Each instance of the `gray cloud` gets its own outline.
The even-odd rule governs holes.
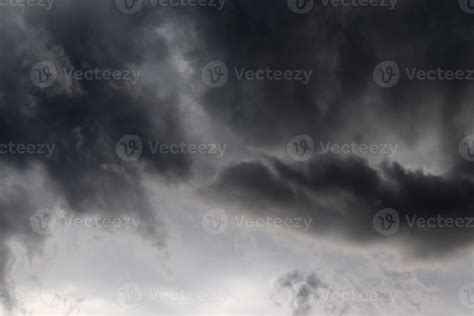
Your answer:
[[[313,218],[310,233],[331,238],[338,236],[355,243],[369,243],[388,239],[376,232],[373,226],[374,214],[385,208],[393,208],[399,212],[401,228],[396,236],[405,242],[410,241],[404,247],[411,251],[416,250],[416,255],[420,258],[449,255],[472,243],[472,228],[435,228],[427,229],[416,226],[410,229],[407,219],[416,216],[424,218],[440,216],[455,218],[472,218],[474,184],[470,180],[448,175],[444,177],[425,174],[420,171],[405,170],[400,164],[386,162],[376,169],[360,158],[342,158],[330,155],[315,157],[308,165],[288,165],[274,158],[258,161],[240,163],[223,170],[216,181],[200,193],[207,198],[218,200],[224,205],[251,213],[254,217],[277,216],[284,218],[292,217]]]
[[[9,259],[6,242],[10,236],[26,236],[31,249],[43,240],[30,232],[29,218],[35,210],[57,203],[68,212],[136,215],[143,219],[142,233],[153,240],[157,247],[166,247],[166,229],[142,182],[144,177],[151,175],[158,181],[173,184],[194,180],[199,185],[209,179],[193,179],[197,172],[196,160],[188,155],[153,155],[146,150],[138,163],[124,163],[115,153],[116,142],[124,135],[135,134],[143,140],[164,140],[168,143],[177,143],[191,136],[183,119],[191,116],[180,108],[183,97],[201,105],[214,131],[223,126],[227,129],[219,136],[232,134],[232,144],[244,144],[246,148],[228,148],[235,156],[225,158],[233,164],[223,166],[212,185],[198,189],[206,199],[249,212],[255,216],[308,217],[313,219],[310,233],[317,236],[341,237],[361,245],[385,240],[372,228],[372,218],[378,210],[388,207],[397,209],[401,215],[472,217],[474,164],[461,160],[457,152],[458,142],[472,130],[471,82],[409,81],[405,76],[393,89],[381,89],[372,81],[372,70],[379,61],[394,60],[402,67],[472,69],[473,19],[460,10],[456,2],[437,1],[404,1],[392,12],[371,8],[324,8],[317,6],[308,15],[296,15],[288,9],[286,1],[229,0],[223,12],[206,8],[144,8],[135,15],[120,14],[113,1],[56,1],[52,10],[4,8],[0,11],[0,67],[2,71],[0,82],[0,143],[55,144],[55,151],[50,158],[33,155],[0,155],[1,176],[9,180],[23,172],[36,179],[10,181],[0,193],[0,283],[5,285]],[[318,139],[344,139],[370,142],[376,139],[401,139],[406,153],[418,150],[426,153],[425,134],[439,140],[440,152],[449,165],[446,173],[434,175],[407,167],[396,155],[394,161],[375,166],[362,159],[320,155],[307,164],[291,164],[268,153],[280,150],[291,137],[306,133]],[[176,57],[166,37],[166,32],[176,32],[178,48],[184,40],[194,43],[182,51],[183,67],[192,69],[189,86],[201,85],[200,69],[211,60],[223,60],[233,73],[233,67],[313,70],[313,75],[307,86],[297,82],[271,81],[245,82],[232,77],[225,87],[207,90],[196,99],[181,87],[183,81],[172,59]],[[74,81],[61,76],[53,87],[39,90],[29,79],[30,68],[39,60],[50,60],[60,67],[118,69],[129,68],[146,72],[136,85],[122,82],[92,81]],[[408,229],[404,219],[395,240],[405,242],[404,247],[423,259],[453,254],[472,243],[472,229]],[[293,277],[307,285],[295,293],[296,312],[302,315],[308,311],[306,305],[313,289],[312,278],[295,273],[282,280],[281,286],[289,286]],[[250,147],[258,157],[251,161],[242,161]],[[216,166],[206,167],[206,174],[214,172]]]
[[[314,273],[309,274],[295,270],[280,277],[275,283],[275,296],[282,292],[290,292],[290,299],[289,303],[293,316],[300,316],[311,315],[311,309],[314,302],[319,296],[319,289],[328,287],[318,278],[318,276]]]

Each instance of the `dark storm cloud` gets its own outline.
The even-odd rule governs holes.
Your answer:
[[[450,81],[418,82],[409,80],[404,75],[396,87],[384,90],[374,84],[371,72],[380,61],[395,60],[402,70],[405,66],[423,69],[474,69],[472,44],[474,20],[460,9],[457,1],[398,1],[394,12],[382,8],[360,7],[324,7],[317,0],[313,10],[304,16],[289,11],[286,0],[262,1],[235,0],[228,3],[223,12],[203,11],[202,26],[203,47],[195,64],[200,68],[210,60],[219,59],[225,61],[232,75],[234,67],[246,67],[250,69],[299,69],[314,70],[308,86],[297,82],[275,81],[238,81],[233,74],[227,85],[218,89],[211,89],[201,101],[211,117],[222,120],[250,144],[261,146],[275,146],[295,135],[304,133],[324,139],[339,133],[351,133],[352,137],[364,138],[385,133],[377,127],[385,127],[409,143],[416,142],[421,129],[427,122],[422,122],[423,113],[440,113],[445,150],[455,148],[466,131],[457,129],[455,117],[471,86],[470,82]],[[369,114],[377,117],[368,125],[364,124]]]
[[[312,228],[317,234],[342,235],[359,242],[375,240],[379,237],[372,227],[373,214],[383,208],[397,208],[403,220],[406,215],[468,217],[473,216],[474,199],[473,164],[459,158],[457,147],[461,139],[471,131],[472,109],[469,96],[472,83],[468,81],[410,81],[405,73],[405,67],[423,69],[474,69],[472,39],[474,20],[460,9],[457,1],[399,1],[394,11],[367,7],[323,7],[318,0],[310,14],[296,15],[288,9],[286,1],[253,1],[238,0],[229,2],[222,14],[209,11],[202,12],[202,57],[195,63],[199,67],[214,59],[225,60],[231,74],[229,81],[224,87],[211,89],[203,96],[202,104],[211,117],[223,121],[248,144],[261,149],[284,148],[288,140],[299,134],[307,134],[316,139],[336,139],[340,137],[351,140],[385,139],[388,144],[393,136],[404,141],[404,150],[425,150],[422,138],[430,126],[435,126],[441,154],[451,165],[446,175],[434,176],[418,171],[407,170],[401,163],[386,163],[376,168],[359,159],[345,159],[329,156],[317,158],[306,167],[293,167],[275,159],[238,163],[224,170],[207,193],[211,196],[259,215],[303,216],[314,218]],[[401,235],[423,256],[460,247],[472,241],[472,228],[404,230],[406,223],[402,220]],[[232,75],[234,67],[313,70],[313,76],[308,85],[289,81],[239,81]],[[387,89],[377,86],[372,77],[373,68],[383,60],[396,60],[403,75],[395,87]]]
[[[42,60],[51,60],[61,72],[61,67],[72,67],[76,69],[138,69],[146,62],[162,64],[171,57],[165,40],[153,30],[172,17],[165,18],[156,12],[144,12],[133,17],[120,13],[112,1],[57,1],[50,11],[39,8],[2,7],[0,14],[0,67],[2,71],[0,82],[0,144],[46,144],[55,146],[51,156],[9,153],[0,155],[3,180],[18,171],[32,170],[39,164],[44,172],[45,181],[51,181],[51,190],[59,194],[50,203],[61,201],[63,209],[71,212],[125,214],[142,218],[140,232],[148,236],[157,247],[166,245],[166,231],[141,182],[143,173],[154,174],[171,182],[178,182],[189,177],[192,160],[186,155],[153,156],[145,149],[139,162],[124,162],[115,154],[116,143],[123,135],[134,134],[141,137],[145,147],[147,141],[180,142],[186,136],[178,114],[178,96],[176,92],[171,93],[148,77],[134,85],[128,83],[93,80],[89,81],[66,80],[61,74],[53,86],[46,89],[35,87],[30,79],[30,67]],[[3,189],[0,195],[0,271],[4,271],[7,261],[5,243],[9,236],[26,235],[37,241],[42,238],[33,234],[29,225],[29,216],[42,207],[54,207],[46,204],[40,206],[27,189],[30,184],[24,183],[17,187],[14,195]],[[156,72],[156,79],[164,75]],[[173,78],[168,75],[167,81],[172,82]],[[4,284],[3,273],[0,282]]]
[[[418,171],[405,170],[399,163],[384,163],[376,169],[360,158],[343,158],[327,155],[316,157],[307,165],[288,165],[276,159],[239,163],[224,170],[213,185],[202,191],[205,196],[221,202],[225,205],[250,213],[255,217],[278,216],[284,218],[300,217],[313,219],[310,232],[318,236],[335,237],[342,236],[347,240],[357,243],[368,243],[376,241],[388,241],[389,239],[377,233],[373,225],[373,218],[378,211],[389,207],[397,210],[400,216],[400,228],[395,236],[407,242],[404,248],[416,251],[416,256],[425,257],[447,255],[473,242],[473,228],[463,226],[426,228],[419,225],[408,225],[415,215],[419,218],[431,218],[439,215],[445,218],[461,219],[474,218],[473,208],[474,184],[472,180],[449,176],[434,176]]]
[[[193,159],[183,155],[153,156],[146,150],[143,155],[144,168],[120,160],[115,153],[115,144],[125,134],[136,134],[144,140],[165,140],[169,143],[177,143],[187,136],[178,111],[178,89],[171,93],[152,80],[142,80],[135,86],[120,82],[92,81],[71,82],[61,78],[53,88],[41,89],[33,86],[29,77],[31,67],[40,60],[51,60],[60,66],[79,69],[100,67],[110,69],[137,68],[150,61],[159,65],[168,64],[172,55],[165,39],[155,29],[169,22],[185,25],[191,20],[200,42],[183,56],[196,67],[196,83],[201,67],[211,60],[223,59],[232,73],[234,67],[314,70],[309,85],[284,81],[239,82],[232,78],[226,86],[208,91],[200,101],[212,120],[230,127],[246,144],[263,148],[279,146],[296,134],[306,133],[324,139],[345,131],[356,139],[384,134],[383,126],[390,126],[392,133],[414,144],[425,122],[420,119],[427,110],[439,113],[444,147],[452,153],[464,133],[456,119],[469,87],[466,82],[408,82],[405,77],[394,89],[384,90],[373,84],[372,68],[381,60],[394,59],[402,66],[461,68],[474,68],[471,60],[474,20],[459,9],[456,2],[436,1],[401,1],[394,12],[372,8],[323,8],[318,6],[308,15],[296,15],[289,10],[286,1],[228,0],[223,11],[192,8],[146,8],[131,16],[119,12],[112,1],[56,1],[51,11],[35,8],[24,9],[3,7],[0,11],[0,113],[0,143],[55,144],[56,149],[50,158],[33,155],[0,155],[1,164],[13,170],[26,170],[36,163],[42,165],[54,188],[64,196],[66,209],[82,213],[97,212],[134,213],[146,220],[153,219],[153,208],[141,184],[142,172],[155,174],[170,181],[182,181],[192,174]],[[295,214],[314,218],[312,227],[316,233],[341,234],[359,241],[376,240],[371,224],[373,213],[383,207],[395,207],[402,213],[431,214],[434,210],[455,216],[468,216],[471,209],[472,184],[468,176],[474,169],[465,162],[454,165],[450,176],[436,177],[406,170],[400,164],[384,165],[377,171],[361,160],[329,158],[312,161],[307,171],[273,159],[237,164],[224,170],[208,195],[243,206],[250,211],[284,215]],[[30,214],[38,208],[25,184],[18,187],[17,196],[2,193],[0,197],[0,223],[2,242],[13,234],[29,234],[28,221]],[[444,249],[470,242],[472,232],[459,229],[442,231],[437,235],[432,231],[400,232],[416,244],[426,242],[425,250]],[[165,236],[152,225],[147,232],[162,246]],[[7,265],[4,244],[0,243],[0,269],[4,270]],[[374,116],[372,124],[357,122],[366,116]],[[172,82],[165,72],[155,74]],[[431,105],[432,98],[441,102]],[[348,123],[355,127],[346,131]]]

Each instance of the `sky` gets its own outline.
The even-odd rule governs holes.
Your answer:
[[[0,316],[21,315],[214,315],[218,316],[259,315],[474,315],[474,85],[474,1],[403,0],[0,0]]]

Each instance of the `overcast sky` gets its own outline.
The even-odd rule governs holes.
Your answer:
[[[469,0],[338,0],[0,0],[0,315],[276,315],[474,315],[474,2]]]

